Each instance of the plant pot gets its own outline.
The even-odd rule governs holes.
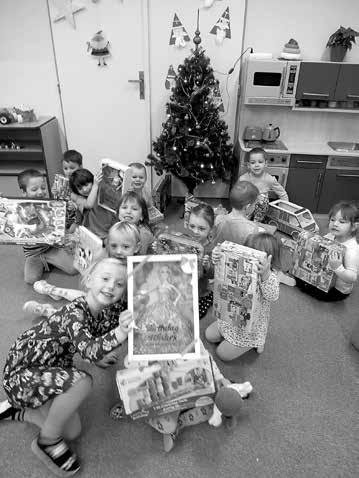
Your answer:
[[[341,62],[343,61],[346,54],[347,50],[344,46],[340,45],[338,45],[330,48],[330,60],[334,62]]]

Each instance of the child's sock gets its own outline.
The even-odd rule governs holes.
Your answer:
[[[58,288],[53,285],[49,284],[46,280],[39,280],[41,281],[36,281],[33,285],[34,290],[40,294],[45,295],[49,295],[52,299],[56,300],[60,300],[62,296],[58,293],[57,289]]]
[[[5,401],[1,402],[0,405],[0,420],[24,421],[24,409],[17,409],[12,406],[6,399]]]
[[[52,315],[57,311],[51,304],[42,304],[35,301],[27,301],[23,306],[23,310],[29,318],[34,318],[42,316],[49,318]]]

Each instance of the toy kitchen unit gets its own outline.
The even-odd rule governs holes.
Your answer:
[[[359,64],[317,61],[292,61],[267,58],[268,54],[262,59],[250,55],[243,65],[243,71],[240,76],[241,85],[237,110],[236,136],[234,152],[238,162],[238,176],[246,172],[245,159],[247,153],[254,147],[261,147],[266,151],[268,172],[277,178],[278,182],[286,189],[290,201],[308,209],[313,213],[327,214],[332,205],[341,200],[359,201]],[[354,96],[358,98],[358,102],[353,101]],[[334,77],[328,85],[332,73]],[[340,101],[335,99],[340,95]]]

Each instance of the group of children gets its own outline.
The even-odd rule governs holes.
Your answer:
[[[82,156],[74,150],[65,153],[63,161],[63,173],[69,178],[71,196],[68,200],[68,209],[76,212],[67,223],[69,231],[80,223],[105,240],[103,258],[91,266],[82,277],[83,289],[75,290],[56,287],[42,280],[43,273],[52,265],[70,275],[76,274],[71,251],[55,246],[24,246],[25,257],[24,278],[37,292],[49,295],[54,301],[64,297],[71,302],[58,309],[51,304],[40,304],[33,301],[25,303],[24,310],[30,314],[45,316],[43,320],[20,335],[8,353],[4,371],[4,387],[8,399],[0,404],[0,419],[32,422],[39,427],[40,433],[32,444],[32,451],[58,476],[70,476],[81,468],[78,459],[66,442],[80,435],[81,427],[78,409],[91,391],[92,377],[72,363],[76,352],[85,360],[105,368],[117,362],[120,348],[133,324],[132,316],[126,309],[127,257],[138,254],[156,254],[156,239],[149,224],[148,206],[151,206],[151,197],[146,188],[146,167],[140,163],[130,164],[132,181],[128,191],[123,192],[116,215],[97,205],[97,197],[101,174],[93,175],[82,167]],[[264,231],[253,219],[260,220],[268,202],[268,192],[272,191],[284,199],[288,199],[285,190],[266,171],[266,156],[263,150],[256,148],[249,154],[247,162],[248,170],[232,187],[229,198],[232,212],[216,218],[212,207],[201,203],[191,210],[188,223],[188,233],[203,246],[204,254],[199,260],[199,316],[204,317],[214,302],[210,285],[214,267],[221,254],[218,245],[227,240],[266,252],[266,258],[260,260],[258,268],[260,305],[250,333],[240,326],[231,325],[221,320],[212,322],[205,330],[206,341],[217,344],[216,354],[223,361],[233,360],[254,347],[258,353],[263,352],[270,316],[270,303],[278,300],[281,242],[275,235]],[[334,206],[329,214],[329,235],[347,247],[343,260],[334,255],[330,257],[330,266],[336,274],[336,282],[326,297],[312,290],[308,291],[323,300],[343,300],[349,295],[357,278],[359,267],[359,247],[355,239],[359,218],[358,210],[354,204],[342,202]],[[186,420],[185,411],[148,422],[162,433],[166,451],[171,449],[178,430]],[[42,173],[28,169],[19,175],[19,186],[24,196],[37,199],[47,197]],[[218,381],[223,386],[229,383],[216,368]]]

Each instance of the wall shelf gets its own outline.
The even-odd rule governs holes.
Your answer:
[[[292,110],[295,111],[302,111],[319,112],[340,113],[358,114],[359,113],[359,109],[352,109],[326,108],[322,108],[302,107],[293,107]]]

